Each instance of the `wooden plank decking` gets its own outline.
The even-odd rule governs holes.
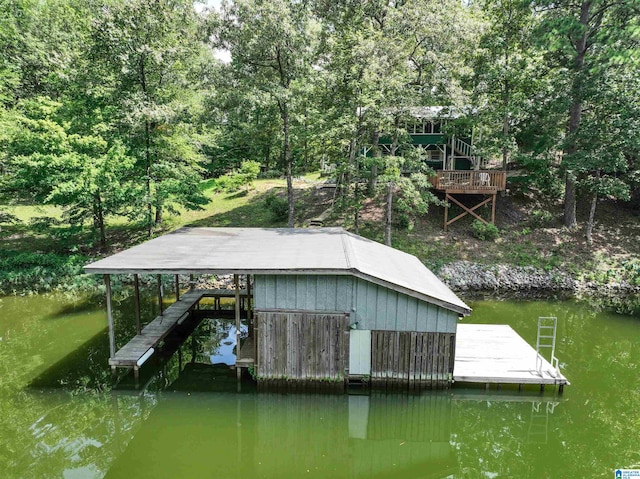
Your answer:
[[[180,296],[180,299],[164,310],[163,315],[157,317],[146,326],[140,333],[134,337],[124,346],[116,352],[114,356],[109,358],[109,365],[116,367],[136,367],[139,360],[152,348],[156,347],[177,325],[181,318],[185,315],[204,297],[235,297],[235,291],[223,289],[200,289],[188,291]],[[241,295],[246,297],[247,291],[241,291]]]
[[[481,383],[488,384],[514,384],[561,385],[570,383],[561,373],[557,373],[547,360],[543,360],[541,370],[536,370],[536,351],[508,325],[458,324],[457,331],[454,372],[453,377],[455,382]]]

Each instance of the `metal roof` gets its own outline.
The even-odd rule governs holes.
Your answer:
[[[463,314],[469,314],[472,310],[414,256],[350,233],[341,228],[290,229],[286,228],[182,228],[85,266],[86,273],[104,274],[139,273],[166,274],[349,274]]]

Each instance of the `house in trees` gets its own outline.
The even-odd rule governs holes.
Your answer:
[[[497,192],[506,189],[506,172],[487,168],[487,159],[479,155],[474,145],[476,138],[473,126],[463,126],[464,112],[451,107],[430,106],[426,107],[414,107],[392,113],[397,116],[398,131],[408,134],[409,140],[403,144],[393,139],[391,135],[384,132],[378,135],[377,145],[369,145],[363,149],[364,156],[372,156],[377,148],[380,155],[402,154],[402,148],[410,147],[424,149],[424,162],[437,173],[431,179],[434,189],[442,193],[447,203],[445,208],[444,229],[454,222],[468,214],[485,223],[495,223],[495,209]],[[462,208],[462,213],[449,220],[449,208],[452,203]],[[485,205],[490,205],[491,213],[488,219],[483,218],[477,210]],[[463,202],[460,195],[473,195]],[[397,144],[400,152],[393,152]]]

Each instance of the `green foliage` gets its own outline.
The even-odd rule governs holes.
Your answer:
[[[257,178],[260,171],[260,164],[256,161],[246,160],[241,163],[240,168],[220,177],[216,180],[215,189],[219,191],[234,192],[244,188],[246,192],[252,187],[253,183]]]
[[[266,171],[259,173],[258,177],[262,179],[273,179],[282,177],[282,172],[278,170],[266,170]]]
[[[288,214],[288,203],[287,199],[275,193],[271,192],[265,197],[264,202],[265,207],[270,211],[272,215],[275,220],[283,220],[287,218]]]
[[[475,220],[472,224],[473,236],[483,241],[493,241],[498,238],[500,233],[498,228],[494,224],[490,223],[485,224],[479,220]]]
[[[64,207],[64,220],[73,225],[81,224],[88,218],[101,235],[101,242],[104,247],[105,217],[123,212],[132,201],[132,186],[128,180],[134,166],[134,160],[127,156],[121,143],[116,141],[110,146],[104,138],[95,134],[82,135],[71,132],[69,123],[65,122],[62,116],[62,104],[43,97],[20,101],[15,116],[15,126],[9,138],[7,152],[9,156],[6,169],[8,174],[1,186],[5,193],[39,202]]]
[[[553,215],[550,211],[546,210],[541,210],[537,209],[532,211],[530,221],[532,227],[537,228],[548,227],[553,223],[554,219]]]
[[[31,253],[0,250],[0,295],[22,293],[26,291],[35,292],[50,291],[55,289],[76,290],[94,290],[99,280],[98,276],[84,276],[82,269],[90,259],[81,255],[60,255],[52,253]]]

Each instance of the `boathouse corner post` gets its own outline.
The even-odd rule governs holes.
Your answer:
[[[112,298],[110,278],[110,274],[105,274],[104,279],[106,291],[106,299],[107,315],[109,331],[109,349],[111,358],[115,356],[115,339],[114,324],[112,306]],[[112,367],[112,376],[116,375],[115,374],[115,369],[116,368]]]
[[[159,315],[161,316],[163,315],[163,311],[162,290],[162,285],[161,276],[159,273],[157,276],[157,292],[159,311]]]
[[[141,334],[141,313],[140,303],[139,280],[139,274],[134,274],[135,309],[136,327],[137,335]]]
[[[240,309],[240,301],[239,278],[239,274],[234,274],[233,278],[234,282],[235,296],[235,314],[236,336],[236,358],[240,358],[240,338],[241,332]],[[238,391],[240,387],[241,373],[241,368],[236,366],[236,372],[238,383]]]

